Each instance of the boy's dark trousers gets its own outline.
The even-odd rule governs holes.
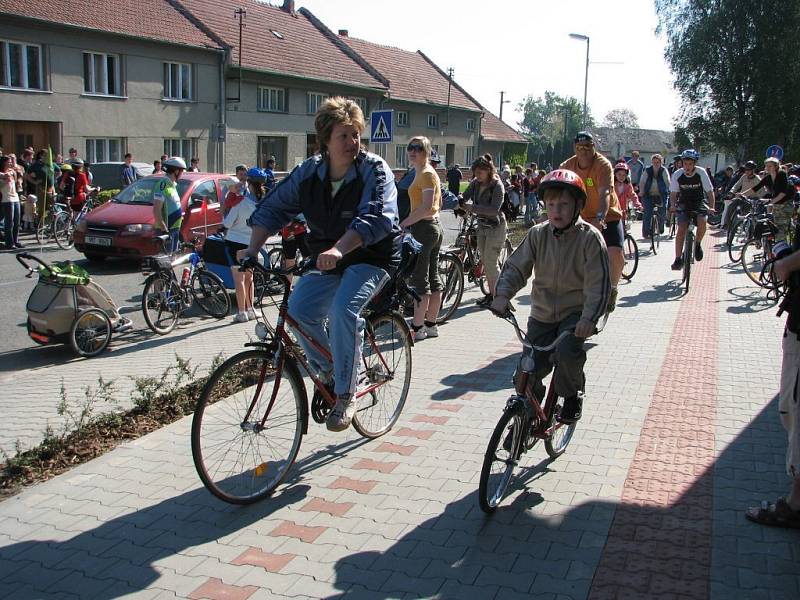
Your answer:
[[[554,358],[558,365],[553,383],[557,395],[566,398],[576,395],[579,391],[583,391],[584,379],[583,367],[586,361],[586,353],[584,347],[584,340],[571,334],[561,340],[554,350],[550,352],[534,352],[535,369],[534,376],[538,383],[551,372],[553,365],[551,358],[551,354],[555,353]],[[549,323],[538,321],[531,317],[529,318],[527,336],[536,346],[546,346],[550,344],[565,330],[573,330],[581,317],[581,313],[572,313],[559,322]]]

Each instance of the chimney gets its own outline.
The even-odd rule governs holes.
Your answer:
[[[294,0],[284,0],[283,4],[281,8],[284,11],[290,14],[294,15],[295,13],[295,4]]]
[[[349,35],[349,33],[347,29],[342,29],[338,30],[338,35],[342,37],[348,37]]]

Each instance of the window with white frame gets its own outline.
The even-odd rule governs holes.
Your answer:
[[[193,99],[192,65],[184,63],[174,63],[164,62],[163,69],[164,99],[189,101]]]
[[[374,153],[380,156],[385,159],[387,158],[388,144],[384,143],[375,143],[373,149]]]
[[[363,114],[367,116],[367,99],[363,97],[356,97],[354,96],[349,98],[351,100],[355,102],[361,109]]]
[[[174,139],[164,139],[164,154],[165,154],[171,157],[176,156],[181,157],[188,163],[195,154],[195,140],[188,138],[176,138]]]
[[[258,89],[258,110],[270,112],[286,112],[286,90],[282,88],[277,88],[260,86]]]
[[[315,114],[320,106],[329,95],[324,93],[308,92],[307,95],[307,114]]]
[[[120,60],[119,56],[111,54],[84,52],[83,57],[84,85],[84,92],[89,94],[121,96],[120,67]]]
[[[122,140],[115,138],[94,138],[92,139],[86,139],[86,153],[85,157],[86,161],[93,163],[122,160]]]
[[[476,122],[474,118],[468,118],[466,121],[466,130],[469,131],[475,131],[475,128]]]
[[[43,66],[43,54],[41,45],[29,44],[4,40],[0,40],[0,86],[14,88],[44,90]]]
[[[438,115],[436,114],[428,114],[427,117],[427,127],[430,128],[434,129],[438,129],[439,123]]]
[[[473,163],[474,159],[474,147],[465,147],[465,164],[469,166]]]
[[[407,168],[408,166],[407,149],[406,145],[395,145],[395,168]]]
[[[409,113],[406,111],[396,111],[396,123],[398,127],[409,127]]]

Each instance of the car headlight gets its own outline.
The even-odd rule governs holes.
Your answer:
[[[150,224],[140,224],[130,224],[125,226],[122,230],[123,233],[141,233],[151,231],[153,230],[153,226]]]

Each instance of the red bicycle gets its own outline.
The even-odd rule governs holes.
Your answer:
[[[302,336],[330,359],[330,354],[307,333],[288,313],[289,275],[299,276],[313,269],[315,259],[309,259],[290,269],[266,267],[253,260],[243,261],[242,268],[261,270],[266,277],[281,280],[283,291],[274,328],[265,315],[270,303],[261,302],[262,317],[256,324],[257,341],[245,344],[255,349],[245,350],[222,363],[211,376],[204,387],[193,418],[191,437],[193,458],[198,473],[206,488],[219,499],[236,504],[249,504],[269,496],[286,477],[297,456],[303,435],[307,433],[309,412],[316,423],[323,423],[337,400],[320,380],[308,363],[301,348],[287,330],[287,324],[295,336]],[[398,293],[414,293],[405,287],[405,269],[401,267],[364,312],[366,324],[356,391],[358,407],[352,426],[364,437],[373,438],[386,434],[398,420],[409,392],[412,367],[412,337],[404,318],[396,311],[399,306]],[[310,409],[301,369],[307,374],[316,389]]]

